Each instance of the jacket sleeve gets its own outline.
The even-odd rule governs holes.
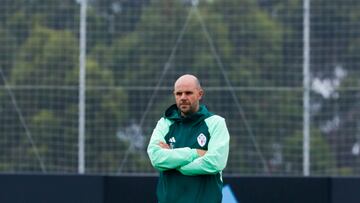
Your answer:
[[[164,136],[168,133],[171,122],[167,119],[161,118],[158,122],[152,134],[147,150],[148,155],[150,159],[152,165],[157,169],[161,171],[178,168],[189,163],[200,156],[197,153],[196,149],[191,149],[188,147],[172,149],[163,149],[158,145],[160,141],[165,142]]]
[[[208,144],[208,150],[205,155],[195,160],[188,164],[183,166],[178,169],[182,174],[187,175],[215,174],[222,171],[225,167],[227,162],[229,151],[229,142],[230,138],[228,130],[224,118],[215,115],[205,120],[209,128],[209,132],[211,137]]]

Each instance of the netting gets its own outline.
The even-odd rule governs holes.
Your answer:
[[[152,130],[166,108],[174,102],[172,93],[174,81],[181,75],[187,73],[195,74],[200,80],[205,91],[203,102],[213,112],[226,118],[231,137],[229,162],[224,174],[265,175],[303,175],[304,140],[304,44],[307,39],[310,43],[310,133],[309,154],[310,175],[360,175],[360,84],[359,80],[360,44],[360,2],[353,0],[313,0],[310,4],[310,37],[304,40],[304,1],[246,0],[90,0],[85,3],[81,0],[3,0],[0,9],[0,172],[31,172],[78,173],[79,162],[79,86],[79,68],[80,38],[81,6],[86,6],[86,58],[84,167],[87,174],[155,173],[146,154],[146,149]]]

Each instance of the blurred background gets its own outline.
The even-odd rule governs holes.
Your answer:
[[[189,73],[197,75],[205,90],[204,102],[211,111],[226,118],[231,137],[229,161],[223,174],[258,175],[323,176],[360,176],[360,1],[352,0],[103,0],[1,0],[0,11],[0,173],[13,173],[99,174],[106,175],[135,174],[156,174],[148,159],[146,148],[153,129],[166,108],[174,102],[172,93],[174,81],[182,74]]]

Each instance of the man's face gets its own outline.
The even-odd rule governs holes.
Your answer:
[[[192,82],[180,82],[175,85],[174,92],[174,94],[176,102],[176,104],[180,111],[183,116],[189,115],[198,111],[199,107],[199,101],[202,97],[203,93],[202,89],[197,86],[196,83]]]

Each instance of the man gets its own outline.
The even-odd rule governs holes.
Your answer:
[[[153,166],[160,171],[160,175],[157,188],[157,195],[159,203],[219,203],[222,199],[222,171],[226,166],[229,150],[229,135],[225,121],[222,117],[215,115],[208,111],[206,107],[199,102],[204,94],[199,81],[194,75],[182,75],[175,83],[174,88],[174,93],[176,104],[172,105],[165,111],[165,115],[159,120],[152,134],[147,151],[150,159]]]

